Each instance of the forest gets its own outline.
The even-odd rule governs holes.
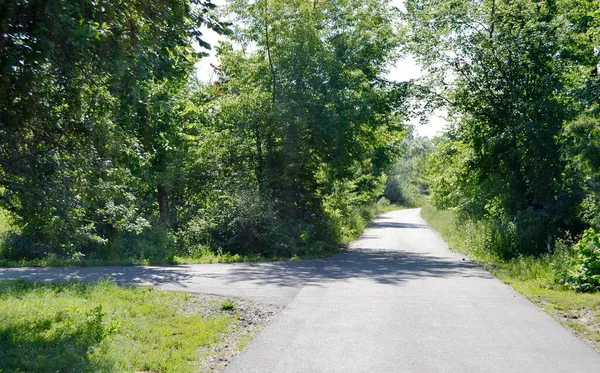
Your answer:
[[[392,203],[451,213],[461,226],[473,230],[468,238],[478,252],[501,259],[565,256],[569,266],[561,266],[555,279],[577,290],[600,290],[600,2],[596,0],[406,0],[401,7],[385,0],[231,0],[221,7],[207,0],[118,1],[112,0],[53,1],[19,0],[0,2],[0,205],[4,227],[1,234],[0,259],[4,264],[53,258],[71,263],[87,260],[173,262],[204,258],[285,258],[326,255],[356,237],[377,213]],[[447,128],[434,139],[419,138],[410,123],[438,108],[448,111]],[[387,78],[389,68],[408,55],[416,60],[425,73],[422,78],[398,83]],[[195,65],[214,49],[220,62],[213,67],[215,79],[208,83],[198,80]],[[203,34],[207,28],[227,37],[217,45],[208,45]]]

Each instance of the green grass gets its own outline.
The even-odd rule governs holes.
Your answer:
[[[45,267],[68,266],[124,266],[147,265],[172,265],[195,264],[229,263],[248,262],[290,261],[297,260],[324,259],[337,252],[337,250],[323,250],[319,248],[314,250],[307,250],[307,253],[301,255],[268,257],[263,256],[259,254],[249,255],[244,255],[225,253],[219,254],[207,251],[194,256],[175,256],[169,259],[145,259],[119,258],[107,260],[105,259],[93,259],[60,257],[52,254],[40,259],[17,260],[0,259],[0,267]]]
[[[557,280],[569,265],[571,252],[568,246],[559,242],[554,253],[538,257],[526,256],[505,260],[486,249],[486,239],[482,226],[476,223],[468,221],[459,222],[456,213],[450,210],[438,210],[430,206],[424,206],[421,211],[422,216],[446,241],[451,249],[469,256],[500,279],[541,307],[558,321],[600,351],[600,293],[577,293],[566,287],[559,284]]]
[[[277,260],[279,259],[267,259],[259,255],[247,256],[233,255],[229,253],[220,254],[210,253],[205,254],[192,257],[183,257],[175,256],[170,259],[146,259],[124,258],[105,259],[87,258],[76,258],[62,257],[52,254],[40,259],[14,260],[0,259],[0,267],[44,267],[67,266],[118,266],[153,265],[199,264],[222,263],[249,262],[254,262],[272,260]]]
[[[323,259],[328,257],[339,251],[334,249],[325,249],[318,247],[312,249],[308,249],[300,255],[267,257],[260,254],[245,255],[233,254],[227,252],[223,253],[215,253],[209,250],[200,251],[193,256],[176,256],[166,259],[145,259],[125,258],[103,259],[99,258],[71,257],[61,257],[52,253],[43,258],[37,259],[18,260],[0,259],[0,267],[44,267],[67,266],[124,266],[147,265],[171,265],[194,264],[229,263],[248,262],[258,262]]]
[[[167,372],[197,372],[202,357],[198,350],[218,344],[223,334],[229,331],[236,321],[236,316],[220,310],[220,303],[209,304],[185,293],[159,291],[149,287],[141,288],[121,287],[107,281],[94,285],[79,283],[51,284],[0,280],[0,372],[131,372],[140,371]]]

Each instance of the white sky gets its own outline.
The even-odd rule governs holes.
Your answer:
[[[417,79],[424,74],[412,57],[410,56],[396,62],[395,66],[390,67],[388,78],[393,81],[407,81],[413,79]],[[410,122],[415,126],[416,135],[423,136],[432,137],[441,132],[446,123],[445,117],[446,111],[435,111],[429,118],[429,124],[425,125],[420,125],[416,119]],[[204,58],[196,65],[198,78],[202,81],[209,82],[213,77],[213,70],[209,64],[218,65],[218,61],[213,48],[208,57]],[[219,35],[211,30],[205,29],[203,32],[203,40],[207,42],[212,46],[217,45],[219,41],[224,40],[224,36]],[[393,4],[403,9],[403,0],[392,0]],[[226,0],[216,0],[212,1],[217,5],[223,5]]]

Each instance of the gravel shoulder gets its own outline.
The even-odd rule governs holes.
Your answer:
[[[217,373],[223,371],[227,365],[231,363],[262,329],[279,314],[283,306],[262,303],[250,300],[235,299],[224,297],[208,295],[195,295],[193,296],[211,305],[209,308],[211,313],[225,312],[220,308],[224,301],[230,301],[234,303],[234,309],[226,311],[237,318],[235,325],[224,335],[219,343],[209,348],[204,348],[199,351],[201,358],[199,370],[203,372]]]

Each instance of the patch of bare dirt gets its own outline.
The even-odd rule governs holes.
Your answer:
[[[550,311],[551,314],[563,325],[580,338],[592,346],[596,350],[600,353],[600,315],[597,310],[585,309],[572,309],[567,311],[559,310]]]

